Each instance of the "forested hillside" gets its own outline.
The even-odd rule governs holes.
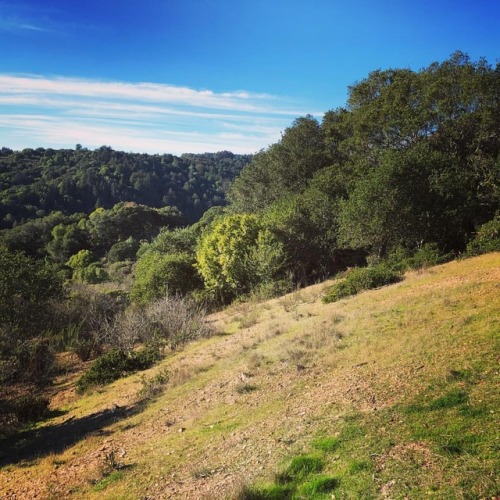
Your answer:
[[[32,219],[47,216],[56,210],[68,216],[74,213],[89,213],[98,208],[110,209],[119,202],[134,202],[156,208],[168,206],[176,207],[188,222],[195,222],[211,206],[224,204],[226,190],[229,184],[249,161],[251,155],[235,155],[227,151],[211,154],[186,154],[179,157],[167,154],[163,155],[136,154],[117,151],[105,146],[93,151],[88,150],[77,145],[76,150],[31,149],[15,152],[5,147],[0,150],[0,228],[10,228]]]

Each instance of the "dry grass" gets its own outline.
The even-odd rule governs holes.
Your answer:
[[[500,300],[500,254],[495,253],[410,274],[401,283],[325,306],[319,299],[331,283],[317,285],[262,304],[240,304],[211,316],[212,325],[219,331],[232,333],[193,343],[147,373],[147,378],[165,368],[171,377],[164,393],[142,411],[108,423],[60,453],[53,453],[28,464],[12,463],[0,470],[0,497],[15,493],[24,498],[47,496],[47,483],[53,496],[80,498],[233,498],[255,480],[273,481],[272,473],[294,456],[310,452],[314,440],[336,438],[339,447],[325,453],[325,473],[340,477],[337,496],[349,498],[384,497],[487,497],[500,490],[493,473],[498,464],[498,450],[494,450],[495,417],[499,403],[496,389]],[[113,384],[99,393],[68,403],[68,414],[45,424],[51,426],[72,417],[77,419],[109,407],[113,401],[122,407],[132,403],[140,385],[140,376],[136,375]],[[122,473],[97,492],[92,489],[92,473],[110,449],[124,450]],[[254,315],[259,319],[243,328],[236,319]]]

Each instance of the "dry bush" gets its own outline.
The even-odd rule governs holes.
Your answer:
[[[168,343],[172,349],[174,349],[190,341],[200,338],[205,338],[213,335],[213,328],[207,323],[205,310],[190,299],[178,296],[167,296],[149,305],[147,309],[147,318],[151,328],[152,339],[143,339],[146,340],[158,341],[161,343]]]
[[[142,343],[161,346],[167,345],[173,350],[189,341],[210,336],[214,333],[212,328],[206,320],[206,314],[204,309],[191,300],[185,297],[167,295],[144,308],[130,309],[117,316],[114,322],[108,325],[107,336],[108,343],[117,348],[127,351],[131,350],[138,343]]]

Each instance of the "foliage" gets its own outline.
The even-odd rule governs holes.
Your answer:
[[[206,315],[204,309],[196,304],[188,298],[177,296],[166,296],[161,299],[157,300],[147,307],[145,312],[148,326],[142,333],[143,340],[149,343],[162,345],[167,344],[173,350],[189,342],[199,338],[209,337],[213,334],[213,330],[206,321]]]
[[[13,253],[0,246],[0,356],[1,368],[0,379],[6,378],[30,378],[35,381],[42,382],[48,377],[51,360],[50,349],[42,339],[53,321],[52,310],[52,301],[61,296],[62,290],[60,281],[44,263],[36,261],[19,253]]]
[[[89,287],[80,283],[71,287],[66,300],[57,304],[56,312],[58,320],[55,324],[55,330],[59,332],[60,343],[59,348],[72,350],[84,361],[100,354],[107,341],[107,332],[116,315],[125,308],[128,303],[127,297],[122,293],[111,292],[103,293],[96,292]]]
[[[55,361],[54,353],[49,338],[40,337],[27,340],[18,346],[14,352],[16,369],[19,378],[23,380],[32,381],[37,385],[43,385],[50,381],[52,373],[52,369]]]
[[[194,258],[188,254],[184,253],[173,253],[165,254],[155,251],[146,251],[139,259],[134,269],[135,280],[131,292],[131,296],[134,301],[138,303],[145,304],[162,297],[168,293],[175,295],[179,294],[183,295],[199,287],[201,283],[197,273],[194,267]]]
[[[107,258],[110,263],[114,263],[122,261],[135,260],[136,254],[139,247],[139,241],[130,236],[125,241],[119,241],[111,246],[107,254]]]
[[[7,400],[0,400],[0,429],[3,427],[15,427],[22,424],[39,420],[45,416],[48,410],[49,405],[49,401],[47,398],[40,396],[31,394],[28,394]]]
[[[144,376],[142,377],[141,382],[142,386],[138,393],[138,397],[139,397],[141,401],[146,401],[151,400],[162,394],[170,378],[170,372],[166,369],[162,369],[152,377],[148,379]]]
[[[184,344],[197,338],[207,337],[212,334],[212,330],[205,320],[205,310],[186,297],[166,295],[161,299],[154,301],[145,307],[135,308],[130,308],[117,315],[114,321],[110,323],[106,333],[106,339],[108,343],[123,351],[130,351],[139,343],[155,346],[162,346],[169,345],[172,350]]]
[[[437,243],[426,243],[418,248],[414,254],[407,259],[408,266],[413,269],[421,269],[433,266],[443,262],[449,257],[442,254],[438,247]]]
[[[151,347],[147,347],[140,350],[128,353],[118,350],[113,350],[96,359],[92,364],[90,368],[83,376],[78,379],[76,386],[79,393],[82,393],[94,387],[108,384],[118,379],[131,372],[147,369],[160,359],[159,352]]]
[[[494,251],[500,251],[500,217],[498,214],[495,218],[479,227],[476,236],[467,244],[467,255],[478,255]]]
[[[186,154],[179,157],[171,155],[152,155],[120,152],[105,146],[93,151],[84,148],[60,150],[38,148],[14,152],[4,147],[0,152],[0,228],[10,228],[36,218],[45,216],[57,210],[67,215],[78,212],[88,214],[99,208],[109,209],[120,202],[131,202],[157,208],[168,206],[176,207],[189,221],[195,221],[211,206],[224,204],[225,193],[229,183],[250,160],[251,155],[236,155],[226,151],[201,154]]]
[[[301,192],[306,188],[308,179],[312,177],[315,172],[328,165],[328,159],[324,151],[324,138],[319,122],[309,115],[295,120],[291,127],[286,129],[281,140],[255,156],[250,165],[243,169],[240,175],[233,183],[230,188],[229,197],[233,210],[244,213],[260,211],[285,196]]]
[[[278,275],[283,264],[283,252],[280,244],[270,231],[263,227],[257,216],[245,214],[241,215],[229,215],[216,220],[211,228],[204,233],[198,246],[196,254],[196,266],[204,281],[206,288],[225,300],[229,300],[239,295],[249,292],[260,283],[264,283],[273,279]]]
[[[364,253],[384,257],[398,247],[413,252],[421,247],[423,242],[434,243],[444,252],[461,251],[480,225],[492,219],[499,206],[500,196],[500,172],[498,160],[500,131],[499,66],[493,68],[483,59],[473,63],[466,54],[457,52],[447,60],[416,71],[405,69],[376,70],[349,88],[349,98],[346,108],[327,112],[318,127],[310,117],[297,120],[284,134],[282,140],[255,156],[229,190],[230,210],[238,212],[265,213],[284,245],[295,274],[302,268],[308,279],[335,272],[356,260]],[[307,145],[314,145],[314,156]]]
[[[332,286],[327,295],[323,298],[323,302],[327,303],[334,302],[348,296],[354,295],[362,291],[371,289],[394,283],[401,279],[400,273],[393,270],[383,263],[378,265],[364,268],[356,268],[350,271],[344,279]]]

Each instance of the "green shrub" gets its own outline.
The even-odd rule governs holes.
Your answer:
[[[479,228],[475,237],[468,243],[466,251],[468,255],[473,256],[495,251],[500,251],[500,215],[497,215],[494,219],[484,224]]]
[[[131,353],[128,356],[127,371],[137,371],[144,370],[152,366],[162,358],[158,349],[158,348],[151,346],[147,346],[139,350]]]
[[[129,260],[134,260],[136,256],[137,251],[139,248],[140,243],[136,240],[131,237],[124,241],[120,241],[111,246],[111,247],[107,254],[108,262],[113,263]]]
[[[141,380],[142,386],[138,393],[139,398],[144,401],[153,399],[163,393],[166,385],[170,379],[170,372],[166,369],[162,369],[155,375],[152,378],[146,379],[144,375]]]
[[[448,257],[441,253],[436,243],[427,243],[418,248],[417,250],[412,256],[407,259],[407,264],[409,268],[416,269],[421,269],[433,266],[441,263],[445,261]]]
[[[384,264],[379,264],[375,266],[363,268],[356,268],[349,273],[344,280],[332,286],[327,295],[323,298],[323,302],[327,303],[334,302],[348,296],[354,295],[362,291],[375,288],[389,284],[395,283],[401,279],[401,274]]]
[[[132,372],[147,369],[160,359],[159,350],[148,347],[136,352],[127,353],[119,350],[113,350],[103,355],[94,361],[89,369],[77,382],[77,392],[82,393],[93,387],[105,385],[110,383]]]
[[[109,280],[109,276],[106,270],[99,263],[95,262],[88,265],[90,266],[75,269],[73,272],[73,278],[74,280],[90,284],[96,284],[105,282]]]
[[[182,253],[176,254],[162,254],[156,251],[147,251],[139,259],[134,269],[135,280],[131,292],[131,296],[134,302],[141,304],[146,304],[156,299],[159,299],[168,293],[174,295],[178,294],[183,295],[201,286],[201,281],[194,267],[194,260],[191,255]]]

